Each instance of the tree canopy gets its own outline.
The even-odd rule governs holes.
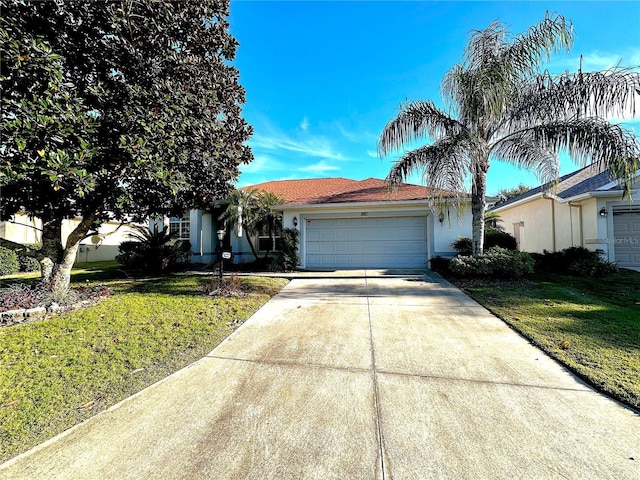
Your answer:
[[[53,2],[1,0],[0,29],[2,131],[0,181],[2,192],[0,214],[3,221],[20,211],[43,220],[42,249],[30,253],[42,261],[45,281],[74,254],[80,241],[106,219],[142,220],[155,215],[175,215],[191,208],[201,207],[228,194],[239,173],[238,165],[252,161],[252,153],[245,143],[253,132],[240,113],[246,94],[238,82],[239,73],[231,64],[238,44],[228,31],[228,0],[205,0],[194,2],[160,2],[152,0],[127,0],[115,2]],[[76,217],[84,219],[62,245],[61,220]]]
[[[559,152],[566,151],[577,164],[596,163],[601,169],[609,169],[613,177],[621,180],[627,190],[637,169],[640,150],[638,140],[633,133],[607,121],[610,117],[635,116],[635,105],[640,89],[640,74],[637,69],[614,68],[603,72],[579,72],[553,75],[542,69],[542,62],[558,51],[569,50],[573,42],[573,27],[563,16],[549,15],[520,35],[512,36],[505,24],[495,20],[485,29],[471,32],[461,63],[453,66],[444,76],[441,87],[445,108],[438,108],[433,101],[413,101],[401,106],[398,114],[385,127],[378,141],[378,155],[384,156],[417,140],[431,140],[427,145],[404,153],[390,171],[388,181],[394,186],[415,172],[421,172],[426,183],[435,192],[456,191],[458,203],[466,198],[467,180],[471,179],[471,203],[473,230],[473,254],[483,253],[483,241],[486,177],[492,160],[504,161],[537,173],[543,184],[559,177]],[[435,204],[444,199],[432,198]]]

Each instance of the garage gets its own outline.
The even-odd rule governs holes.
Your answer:
[[[306,268],[425,268],[427,264],[427,216],[399,216],[397,217],[367,217],[320,219],[306,219],[305,225]]]
[[[615,244],[614,243],[615,260],[620,267],[640,267],[640,211],[632,210],[628,208],[618,208],[614,207],[613,216],[613,224]]]

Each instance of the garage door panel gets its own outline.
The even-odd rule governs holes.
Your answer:
[[[623,212],[618,213],[614,211],[613,219],[615,260],[619,266],[626,267],[640,267],[640,212]]]
[[[394,267],[417,268],[425,267],[427,259],[426,224],[426,216],[418,217],[375,217],[340,219],[316,219],[307,221],[305,234],[306,266],[310,268],[381,268]]]

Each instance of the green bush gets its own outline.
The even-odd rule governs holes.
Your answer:
[[[602,259],[604,251],[600,250],[590,250],[583,247],[571,247],[555,252],[551,252],[544,250],[544,254],[533,254],[536,263],[535,266],[536,271],[552,273],[568,274],[577,276],[594,277],[603,276],[617,272],[618,268],[615,263],[609,262]]]
[[[40,262],[36,259],[32,257],[24,255],[20,253],[17,256],[19,267],[20,272],[29,272],[40,271],[41,267]]]
[[[8,275],[19,271],[19,264],[18,259],[16,253],[12,250],[4,247],[0,247],[0,275]]]
[[[488,250],[489,249],[495,247],[499,247],[504,248],[510,250],[517,250],[518,247],[516,238],[512,235],[506,232],[501,231],[494,229],[485,229],[485,235],[484,248]]]
[[[451,245],[458,255],[463,256],[468,256],[472,255],[472,239],[467,237],[461,237],[454,241]]]
[[[493,228],[486,228],[484,235],[484,251],[488,250],[494,247],[499,247],[510,250],[517,250],[517,241],[513,235]],[[472,254],[472,239],[465,237],[461,237],[454,241],[451,245],[458,255],[464,256],[468,256]]]
[[[293,271],[299,264],[299,259],[297,255],[299,238],[299,230],[287,228],[282,231],[281,236],[282,245],[281,250],[278,254],[275,263],[275,267],[283,271]]]
[[[478,257],[466,256],[459,256],[452,259],[449,264],[450,271],[456,276],[465,277],[508,278],[517,278],[528,274],[533,273],[535,261],[529,253],[510,250],[499,247],[492,247],[486,251],[484,255]]]
[[[161,232],[156,229],[150,230],[145,227],[135,227],[137,231],[129,236],[135,240],[121,242],[119,249],[120,254],[116,256],[115,260],[128,270],[156,274],[174,269],[179,266],[189,262],[191,253],[191,243],[187,240],[175,240],[174,235],[170,234],[166,226]]]

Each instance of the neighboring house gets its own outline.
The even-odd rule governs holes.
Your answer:
[[[446,208],[442,215],[431,212],[426,201],[427,189],[423,186],[403,184],[394,192],[390,192],[385,181],[372,178],[360,181],[341,178],[273,181],[247,187],[274,193],[285,201],[276,208],[283,213],[281,228],[296,228],[300,231],[299,247],[300,269],[362,268],[425,268],[433,255],[453,256],[452,242],[462,236],[471,237],[471,210],[467,207],[459,221],[454,208]],[[192,262],[209,263],[217,258],[218,241],[215,233],[221,226],[217,219],[227,206],[222,202],[213,206],[210,211],[192,211],[182,219],[166,219],[156,222],[162,226],[168,222],[172,229],[181,229],[192,244]],[[225,245],[231,244],[235,263],[250,262],[254,260],[244,236],[238,238],[236,226],[229,226]],[[274,243],[266,231],[257,233],[254,244],[262,253],[279,245],[278,238]]]
[[[121,242],[131,240],[128,235],[133,231],[128,225],[117,222],[104,222],[100,228],[97,234],[83,240],[80,245],[76,258],[76,262],[90,262],[108,260],[114,260]],[[41,221],[37,218],[31,218],[23,214],[16,214],[8,221],[0,222],[0,237],[19,243],[29,245],[41,243]],[[62,237],[64,242],[72,230],[76,227],[80,219],[64,220],[62,228]]]
[[[573,246],[581,246],[592,250],[601,249],[608,260],[617,262],[620,267],[640,268],[640,195],[638,191],[640,170],[636,174],[636,178],[633,184],[631,198],[623,198],[623,192],[618,181],[613,180],[608,170],[602,172],[595,167],[589,166],[560,178],[558,183],[543,185],[495,206],[492,210],[500,215],[505,230],[515,236],[521,250],[531,252],[556,251]]]

